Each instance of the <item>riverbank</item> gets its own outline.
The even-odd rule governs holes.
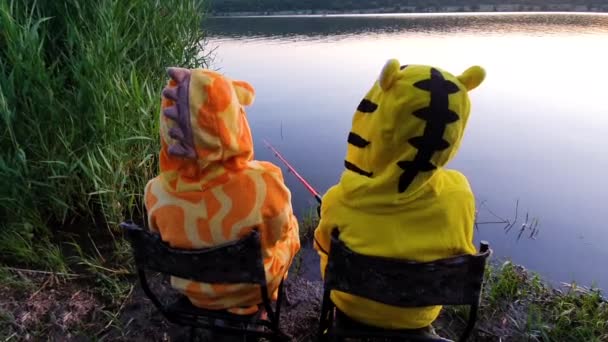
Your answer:
[[[135,341],[178,341],[185,338],[185,329],[167,323],[141,291],[133,274],[124,275],[115,289],[101,288],[96,280],[85,275],[39,274],[25,270],[8,270],[3,271],[3,280],[0,290],[0,339],[4,341],[21,341],[46,339],[67,341],[78,340]],[[472,341],[519,341],[523,340],[548,341],[606,341],[608,337],[608,304],[601,297],[598,291],[570,284],[558,289],[548,287],[535,275],[527,271],[523,267],[506,262],[489,267],[478,321]],[[297,341],[314,341],[314,334],[316,330],[322,290],[322,282],[308,280],[295,274],[290,278],[286,286],[290,302],[283,307],[282,328]],[[465,307],[445,307],[434,327],[442,337],[456,338],[466,322],[467,312]],[[118,291],[114,300],[108,300],[106,290]],[[157,289],[161,288],[161,282],[157,280]],[[169,282],[163,281],[162,286],[167,287]]]
[[[309,9],[270,11],[245,11],[213,12],[209,13],[211,17],[230,17],[253,16],[283,16],[306,15],[346,15],[369,14],[394,14],[409,13],[413,14],[422,13],[466,13],[464,12],[479,13],[533,12],[536,13],[556,12],[601,13],[608,12],[608,4],[582,5],[561,4],[533,5],[506,4],[498,5],[485,5],[462,6],[430,6],[426,7],[416,6],[401,6],[351,10]]]
[[[5,129],[0,141],[4,152],[0,162],[0,341],[41,340],[173,341],[182,338],[184,329],[167,324],[144,296],[137,283],[129,248],[116,224],[126,218],[142,218],[141,193],[146,182],[157,174],[159,86],[166,82],[165,66],[172,65],[191,67],[207,65],[204,34],[199,28],[202,10],[198,1],[194,0],[171,4],[142,0],[127,2],[36,2],[0,0],[0,18],[4,29],[0,41],[0,70],[4,72],[0,78],[0,111]],[[575,341],[582,336],[603,336],[605,305],[597,292],[577,288],[571,295],[555,297],[553,290],[520,292],[523,287],[519,269],[496,264],[483,301],[488,311],[480,320],[479,336],[511,336],[511,320],[517,329],[513,336],[520,336],[530,314],[500,314],[501,306],[524,301],[532,293],[549,293],[544,297],[557,299],[536,301],[534,333]],[[294,300],[285,310],[284,329],[295,336],[312,336],[317,319],[321,284],[311,273],[317,268],[314,251],[305,248],[291,275],[287,289]],[[451,329],[459,327],[461,310],[447,309],[438,324],[439,331],[449,336]],[[571,340],[566,327],[573,323],[582,330]],[[157,280],[156,289],[166,289],[168,283]],[[530,281],[529,288],[536,289],[536,281]]]
[[[138,284],[131,259],[104,263],[89,263],[87,273],[49,273],[4,267],[0,271],[0,341],[14,341],[48,339],[63,340],[148,341],[179,341],[184,339],[187,330],[167,323],[145,296]],[[573,284],[562,284],[560,288],[550,287],[537,275],[514,263],[493,261],[486,269],[486,281],[480,308],[479,318],[472,341],[604,341],[608,339],[608,304],[599,290],[591,289]],[[282,329],[297,341],[314,341],[321,301],[322,285],[317,273],[309,271],[318,265],[317,254],[311,251],[310,236],[315,220],[309,217],[302,224],[303,249],[297,260],[293,263],[286,289],[289,300],[283,309]],[[467,308],[447,306],[433,326],[441,336],[455,339],[466,323]],[[153,281],[153,288],[167,298],[171,293],[167,279],[156,277]]]

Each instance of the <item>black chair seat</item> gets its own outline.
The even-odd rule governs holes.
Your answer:
[[[282,298],[284,294],[283,281],[279,285],[277,302],[273,309],[268,293],[259,233],[256,228],[247,236],[239,240],[208,248],[195,250],[183,250],[172,248],[160,238],[159,234],[145,230],[131,222],[125,222],[121,224],[132,246],[138,274],[143,291],[168,321],[191,328],[191,339],[195,336],[196,329],[205,329],[234,335],[235,334],[247,337],[262,337],[283,342],[286,336],[279,330],[279,321]],[[176,300],[161,301],[149,286],[145,270],[153,271],[198,282],[216,284],[252,284],[259,285],[262,302],[257,313],[252,315],[237,315],[224,310],[208,310],[194,306],[186,296],[182,295]]]
[[[332,290],[343,292],[395,307],[410,308],[440,305],[467,305],[471,307],[467,324],[458,341],[462,342],[467,340],[476,322],[483,282],[486,260],[492,254],[486,241],[481,243],[479,253],[474,255],[465,254],[428,262],[420,262],[360,254],[352,250],[339,238],[340,233],[337,228],[332,231],[330,249],[324,279],[324,291],[319,326],[318,337],[321,341],[346,338],[368,338],[397,339],[401,341],[450,341],[434,334],[431,328],[412,330],[396,330],[371,327],[348,318],[337,309],[330,296]]]
[[[370,326],[352,319],[345,314],[340,310],[336,308],[335,313],[335,321],[334,334],[342,336],[353,336],[351,337],[364,336],[371,337],[376,336],[380,338],[386,338],[386,329]],[[418,329],[396,329],[391,331],[401,336],[409,336],[405,341],[446,342],[454,342],[451,340],[442,338],[435,333],[431,326]],[[399,337],[399,341],[404,341],[403,337]]]

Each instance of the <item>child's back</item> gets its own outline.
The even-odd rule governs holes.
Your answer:
[[[291,195],[284,183],[280,169],[270,163],[254,161],[252,137],[243,107],[252,103],[254,96],[253,88],[245,82],[231,80],[215,72],[199,69],[193,70],[170,68],[171,80],[163,92],[160,132],[161,140],[160,163],[160,175],[149,182],[145,190],[145,201],[150,229],[160,232],[162,239],[174,247],[184,249],[198,249],[217,245],[242,238],[256,228],[260,231],[269,294],[274,298],[281,279],[285,277],[294,256],[300,248],[297,223],[291,207]],[[204,284],[172,277],[172,286],[187,295],[193,304],[208,309],[226,309],[239,314],[254,313],[261,300],[259,288],[253,285]]]
[[[340,231],[340,237],[350,249],[362,254],[426,262],[460,254],[474,254],[473,231],[475,215],[475,201],[468,182],[460,172],[442,168],[456,153],[462,137],[470,109],[467,91],[476,87],[483,79],[483,69],[476,67],[467,70],[462,76],[456,77],[432,67],[415,65],[401,67],[397,60],[391,60],[385,67],[379,80],[361,103],[353,118],[353,127],[348,139],[348,146],[344,172],[339,183],[325,194],[321,210],[321,220],[315,234],[323,272],[326,266],[331,230],[337,227]],[[332,298],[338,308],[353,319],[372,325],[386,328],[407,329],[421,328],[429,325],[438,317],[441,306],[407,309],[395,307],[334,291]]]

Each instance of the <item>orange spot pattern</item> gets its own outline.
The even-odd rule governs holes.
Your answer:
[[[146,187],[146,195],[144,201],[145,199],[145,205],[147,208],[151,208],[155,206],[158,201],[158,198],[150,191],[150,187],[151,185],[149,182]]]
[[[187,237],[184,224],[185,219],[184,210],[180,206],[174,205],[164,205],[153,211],[152,216],[152,223],[160,233],[163,240],[167,242],[173,247],[179,248],[192,249],[193,245],[191,241]]]
[[[206,202],[207,206],[207,218],[203,219],[198,219],[197,223],[198,229],[199,238],[210,245],[213,245],[214,243],[210,226],[209,221],[214,218],[221,208],[221,204],[214,196],[207,196]],[[209,192],[205,193],[208,195]]]
[[[250,152],[252,148],[253,143],[252,142],[251,131],[245,116],[244,117],[244,113],[240,118],[240,134],[238,138],[239,149],[243,151],[247,151]]]
[[[246,218],[252,211],[256,203],[256,194],[257,190],[254,181],[249,177],[240,177],[223,186],[224,193],[231,199],[238,199],[238,203],[232,203],[231,209],[222,222],[222,232],[225,239],[229,240],[231,237],[233,227],[238,222]]]

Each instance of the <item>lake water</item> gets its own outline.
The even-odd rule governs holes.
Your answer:
[[[448,167],[462,171],[468,178],[478,199],[479,222],[496,221],[489,210],[506,219],[514,220],[517,200],[519,209],[517,225],[507,234],[502,223],[480,225],[475,238],[490,241],[497,257],[506,257],[542,274],[553,282],[571,281],[608,288],[608,178],[608,16],[583,14],[466,14],[426,15],[401,15],[302,17],[209,18],[204,26],[209,30],[209,48],[216,48],[213,66],[231,77],[249,81],[257,90],[256,103],[247,111],[256,146],[256,158],[280,164],[261,142],[267,138],[321,193],[337,182],[342,171],[352,114],[388,58],[398,58],[402,64],[430,64],[458,74],[471,65],[482,65],[487,71],[486,81],[471,93],[473,108],[464,140],[457,157]],[[285,173],[297,213],[301,217],[314,202],[294,177]],[[540,231],[535,239],[530,239],[528,231],[518,240],[518,232],[527,214],[529,222],[538,217]]]

